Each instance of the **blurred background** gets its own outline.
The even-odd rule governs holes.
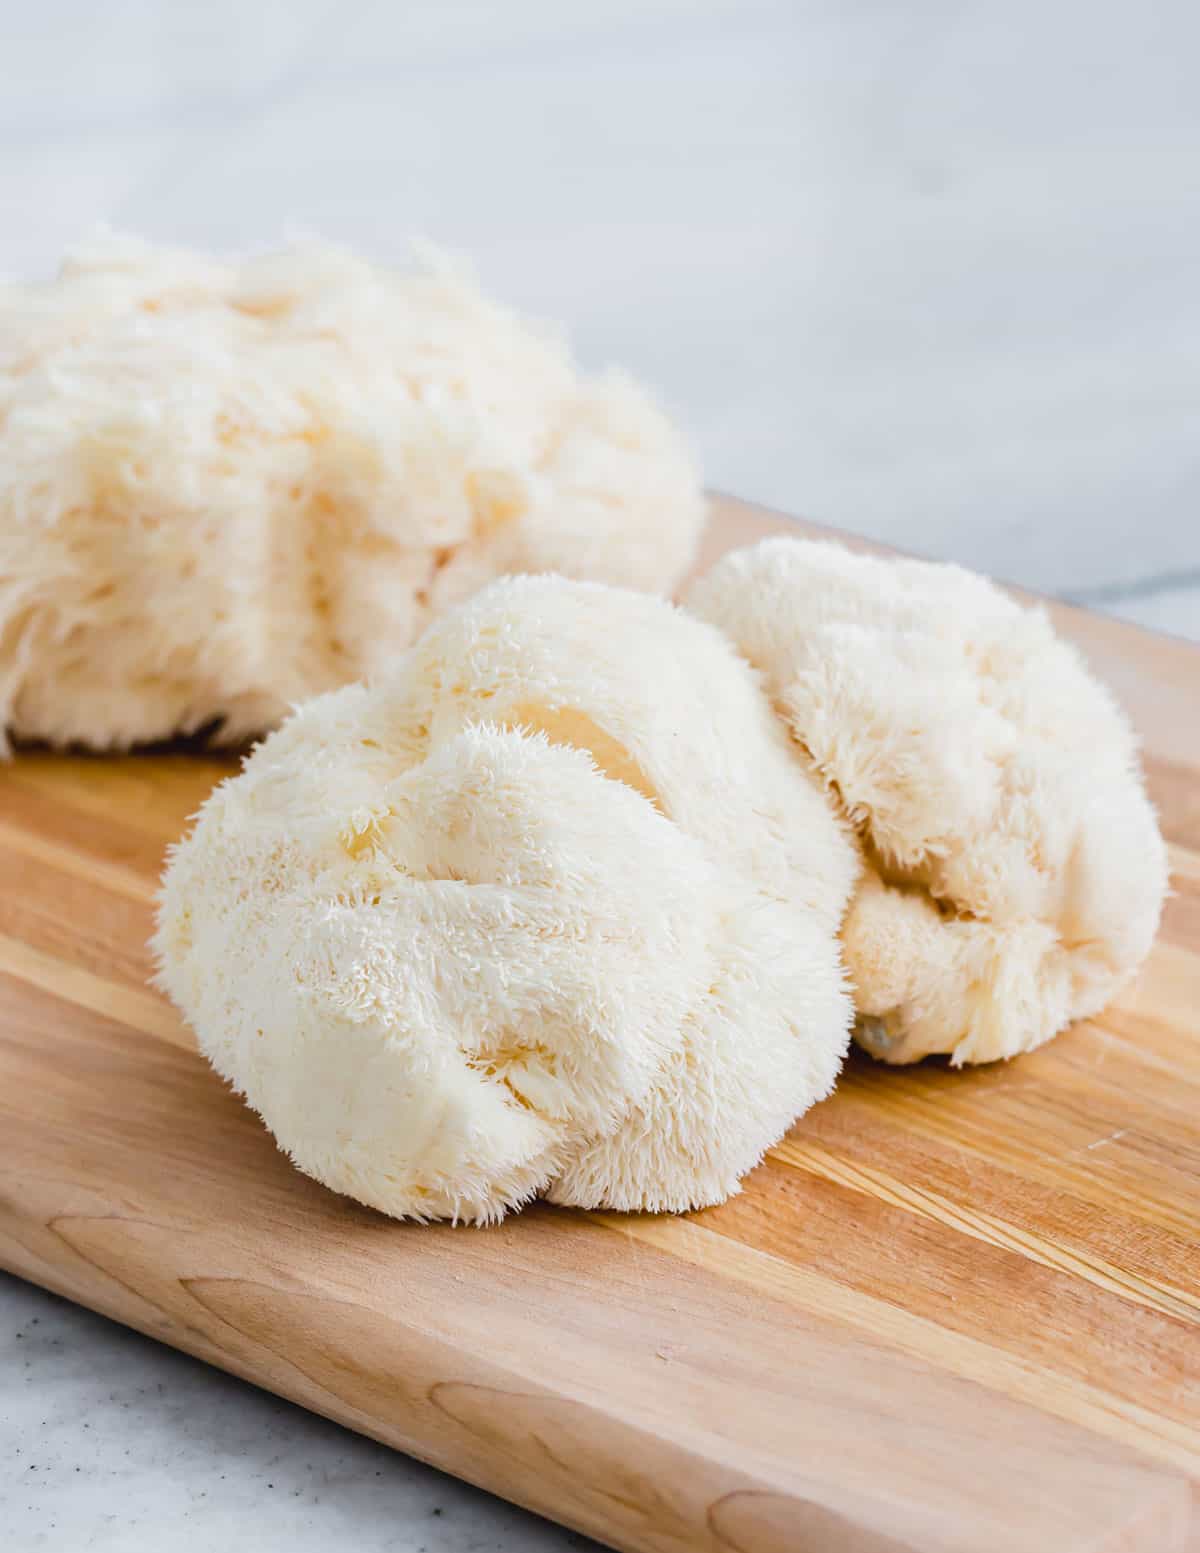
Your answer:
[[[0,1],[0,271],[49,274],[61,250],[98,221],[173,242],[232,250],[305,230],[397,259],[414,232],[470,256],[486,288],[524,310],[562,321],[585,365],[624,364],[652,385],[689,431],[713,487],[1200,638],[1200,9],[1190,0],[1009,0],[617,0],[601,6],[526,0],[396,4],[350,0],[108,0]]]

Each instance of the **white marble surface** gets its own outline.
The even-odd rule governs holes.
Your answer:
[[[691,431],[713,485],[1200,638],[1200,97],[1195,88],[1200,12],[1190,0],[905,0],[613,0],[607,4],[255,0],[0,0],[0,271],[48,272],[61,248],[98,220],[174,241],[236,248],[303,227],[393,257],[414,231],[473,255],[486,285],[524,308],[564,319],[585,362],[623,361],[656,386]],[[254,1549],[550,1550],[582,1545],[561,1532],[12,1280],[0,1284],[0,1518],[5,1548]]]
[[[0,1546],[5,1552],[202,1553],[311,1553],[584,1553],[597,1545],[47,1293],[0,1272]]]
[[[1121,611],[1166,627],[1200,637],[1200,96],[1195,87],[1200,11],[1190,0],[905,0],[612,0],[607,4],[249,0],[0,1],[0,271],[38,273],[89,224],[103,220],[169,240],[236,248],[303,227],[394,257],[414,231],[472,255],[487,286],[517,304],[564,320],[586,362],[623,361],[655,385],[691,431],[713,486]]]

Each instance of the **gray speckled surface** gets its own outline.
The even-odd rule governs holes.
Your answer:
[[[224,1553],[282,1548],[384,1553],[563,1553],[597,1545],[113,1323],[12,1277],[0,1274],[0,1546],[10,1553],[36,1549]]]
[[[398,6],[349,0],[110,1],[53,0],[22,7],[0,0],[0,272],[47,272],[63,246],[101,219],[171,241],[238,247],[302,226],[392,257],[414,230],[473,255],[486,286],[524,308],[563,319],[587,364],[621,361],[653,383],[691,431],[713,485],[1195,638],[1200,634],[1200,103],[1194,85],[1200,11],[1186,0],[1139,7],[1107,0],[800,3],[794,0],[619,0],[603,7],[459,0]],[[556,1550],[579,1544],[566,1534],[14,1280],[0,1281],[0,1521],[7,1549],[251,1549]]]

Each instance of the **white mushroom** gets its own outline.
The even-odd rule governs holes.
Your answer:
[[[329,247],[307,245],[230,264],[114,238],[69,257],[53,283],[0,285],[0,753],[7,735],[116,748],[218,724],[214,736],[232,742],[275,725],[293,702],[383,669],[435,614],[505,571],[552,571],[652,590],[669,590],[688,566],[704,509],[694,466],[671,425],[633,382],[618,374],[582,380],[559,341],[480,295],[471,282],[441,262],[395,274]]]
[[[757,669],[798,747],[860,834],[866,871],[842,933],[846,962],[855,989],[859,1042],[889,1063],[947,1052],[956,1064],[1003,1058],[1040,1045],[1072,1020],[1097,1013],[1139,966],[1153,942],[1166,887],[1165,849],[1142,782],[1134,737],[1125,716],[1039,609],[1024,609],[986,580],[956,567],[858,556],[834,545],[779,538],[723,558],[691,591],[688,608],[726,633]]]
[[[203,1051],[261,1114],[297,1165],[327,1184],[397,1216],[490,1221],[538,1193],[578,1206],[676,1210],[721,1201],[799,1114],[831,1089],[848,1041],[851,1012],[835,937],[858,867],[854,840],[792,748],[750,670],[718,633],[658,599],[556,577],[501,580],[437,622],[375,688],[349,687],[306,704],[205,804],[193,833],[177,848],[165,879],[156,945],[163,983],[195,1027]]]

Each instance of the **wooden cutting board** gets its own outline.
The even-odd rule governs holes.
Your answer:
[[[1200,1181],[1200,649],[1063,607],[1053,613],[1124,698],[1145,736],[1150,781],[1172,849],[1175,889],[1154,954],[1138,985],[1103,1016],[1015,1063],[959,1073],[935,1064],[891,1071],[854,1056],[835,1097],[808,1114],[727,1206],[676,1219],[535,1209],[491,1230],[403,1226],[333,1195],[292,1170],[259,1123],[208,1070],[171,1008],[146,985],[152,897],[164,850],[230,763],[186,753],[106,759],[24,752],[0,772],[0,1262],[25,1277],[624,1550],[752,1553],[1069,1553],[1083,1549],[1173,1553],[1200,1542]],[[779,518],[719,500],[705,557],[783,526]]]

